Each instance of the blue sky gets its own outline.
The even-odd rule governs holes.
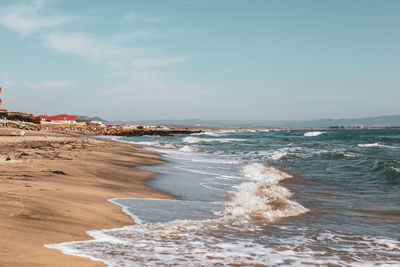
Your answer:
[[[327,1],[210,0],[108,1],[78,1],[48,0],[28,1],[0,0],[0,86],[4,87],[3,107],[15,110],[44,114],[70,113],[101,116],[109,120],[172,119],[216,119],[301,120],[321,118],[343,118],[395,114],[400,114],[400,1],[337,0]]]

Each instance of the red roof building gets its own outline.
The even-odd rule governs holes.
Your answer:
[[[76,122],[76,115],[61,114],[59,115],[53,116],[49,116],[43,115],[39,116],[41,122],[44,123],[48,122],[49,123],[60,123],[71,124],[75,124]]]

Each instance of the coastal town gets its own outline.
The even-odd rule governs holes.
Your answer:
[[[79,116],[67,114],[49,115],[40,115],[36,116],[31,113],[12,111],[2,108],[0,111],[0,128],[14,128],[22,130],[44,131],[61,132],[94,135],[134,136],[152,135],[167,136],[177,134],[187,134],[200,132],[200,130],[184,128],[173,128],[163,125],[141,125],[135,124],[109,123],[105,124],[102,120],[91,120],[83,117],[79,119]],[[21,135],[19,131],[16,135]]]
[[[162,125],[148,125],[126,124],[116,124],[114,123],[106,124],[102,121],[89,120],[85,119],[77,119],[77,115],[61,114],[51,116],[45,115],[34,116],[33,114],[29,113],[9,111],[5,109],[0,109],[0,125],[4,128],[17,128],[23,130],[29,130],[63,132],[96,135],[134,136],[151,135],[155,135],[166,136],[176,134],[187,134],[200,132],[200,130],[195,130],[184,128],[172,128]]]

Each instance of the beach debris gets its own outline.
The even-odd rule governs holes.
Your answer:
[[[10,161],[11,160],[10,156],[7,156],[5,160],[6,161]]]
[[[55,171],[51,171],[53,174],[66,175],[66,173],[62,171],[57,170]]]

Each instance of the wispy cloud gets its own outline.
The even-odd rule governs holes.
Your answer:
[[[105,61],[110,67],[128,68],[145,69],[161,67],[165,67],[186,61],[191,57],[185,56],[164,56],[157,48],[145,47],[137,47],[131,46],[127,47],[119,44],[111,38],[107,39],[100,39],[85,33],[76,33],[55,32],[44,35],[45,46],[62,53],[68,53],[83,57],[85,57],[95,61]]]
[[[36,82],[26,82],[25,85],[29,88],[36,91],[61,91],[66,89],[70,87],[73,83],[72,81],[58,80],[48,80],[50,81]]]
[[[58,14],[53,10],[44,8],[45,6],[45,0],[40,0],[38,1],[34,1],[30,3],[23,3],[16,5],[10,6],[5,8],[0,11],[0,24],[17,32],[22,36],[39,32],[44,29],[49,29],[54,27],[59,26],[67,22],[77,19],[77,17],[73,16],[67,16]]]
[[[17,32],[22,36],[32,34],[36,34],[43,42],[45,46],[58,52],[71,54],[89,59],[97,62],[104,61],[109,67],[124,68],[145,69],[162,67],[166,67],[174,64],[181,63],[191,58],[187,56],[169,56],[162,53],[159,48],[130,45],[123,45],[124,42],[138,39],[157,38],[166,38],[167,34],[152,30],[144,30],[127,33],[115,33],[115,36],[109,36],[105,38],[98,37],[86,32],[67,32],[58,30],[60,26],[76,19],[76,16],[61,14],[50,8],[46,0],[38,0],[27,3],[22,3],[7,7],[0,12],[0,24]],[[134,12],[129,12],[125,17],[125,21],[133,21],[156,22],[162,20],[162,17],[158,16],[141,15]]]
[[[123,47],[109,42],[106,40],[100,40],[86,33],[80,32],[74,32],[70,33],[62,32],[54,32],[44,35],[44,41],[46,46],[59,52],[72,54],[92,59],[93,60],[116,60],[122,58],[131,57],[144,54],[145,53],[144,49],[130,48]]]

